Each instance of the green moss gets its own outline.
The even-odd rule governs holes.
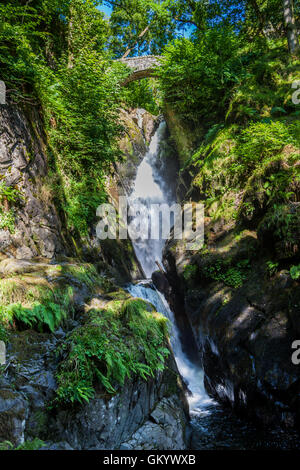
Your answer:
[[[289,203],[291,204],[278,205],[274,205],[267,213],[261,222],[258,227],[258,236],[261,242],[269,251],[273,249],[279,259],[297,257],[300,253],[300,245],[299,241],[300,235],[300,208],[297,203]]]
[[[6,212],[0,209],[0,230],[8,230],[12,235],[15,231],[15,211],[12,209]]]
[[[296,266],[295,265],[290,268],[290,274],[293,280],[297,280],[300,279],[300,264]]]
[[[166,346],[167,324],[166,318],[156,312],[150,304],[140,299],[126,299],[109,302],[103,310],[89,310],[89,319],[85,324],[71,333],[60,351],[63,357],[57,376],[58,388],[56,394],[55,404],[72,404],[78,402],[88,401],[94,395],[96,383],[102,386],[102,391],[114,395],[117,386],[124,385],[126,378],[136,375],[146,379],[154,376],[155,372],[164,368],[164,362],[169,352]]]
[[[196,275],[198,270],[197,265],[185,265],[184,267],[183,276],[185,280],[185,281],[189,281],[193,279]]]
[[[197,273],[198,271],[197,279],[204,280],[210,282],[214,281],[221,282],[230,287],[235,288],[241,287],[248,278],[250,273],[251,263],[250,259],[246,258],[239,258],[239,255],[231,256],[229,252],[224,255],[216,253],[213,254],[209,253],[199,259]]]
[[[0,449],[1,451],[10,450],[8,451],[15,450],[27,450],[31,451],[34,450],[38,450],[45,446],[45,442],[37,438],[34,438],[36,439],[26,441],[22,444],[16,447],[9,441],[4,441],[0,443]]]
[[[105,294],[105,297],[114,300],[122,300],[126,299],[126,297],[130,298],[130,294],[125,291],[121,288],[116,291],[112,292],[107,292],[109,293]]]
[[[92,289],[96,285],[101,285],[103,279],[99,275],[94,265],[90,264],[86,264],[82,263],[83,264],[69,264],[65,266],[62,266],[61,273],[62,275],[71,277],[75,279],[81,283]]]
[[[14,278],[5,279],[1,280],[0,289],[0,323],[4,329],[8,327],[16,327],[21,329],[28,328],[32,328],[42,332],[45,328],[54,331],[67,316],[73,313],[73,291],[72,287],[55,287],[40,279],[31,279],[31,284],[26,277],[19,276]]]

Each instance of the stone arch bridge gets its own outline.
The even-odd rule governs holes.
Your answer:
[[[155,77],[156,73],[156,68],[160,66],[161,62],[160,63],[161,56],[147,55],[149,56],[131,57],[133,58],[120,59],[121,62],[125,64],[132,69],[132,74],[128,76],[122,85],[127,85],[128,83],[146,78]]]

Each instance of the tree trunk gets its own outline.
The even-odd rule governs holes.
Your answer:
[[[295,23],[293,8],[293,0],[283,0],[284,20],[287,32],[287,36],[289,49],[290,53],[293,54],[297,53],[299,50],[299,42],[298,35]]]
[[[265,22],[265,17],[260,10],[256,0],[250,0],[250,3],[254,11],[258,21],[261,32],[264,33]]]
[[[68,63],[67,67],[68,69],[73,67],[73,61],[74,57],[73,52],[73,23],[74,13],[74,9],[71,4],[70,7],[69,15],[68,34],[67,40],[68,46]]]

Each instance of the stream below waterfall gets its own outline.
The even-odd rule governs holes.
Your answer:
[[[151,281],[151,275],[157,268],[156,261],[161,263],[163,248],[166,241],[161,237],[157,240],[152,240],[147,236],[132,241],[138,259],[145,273],[146,279],[134,284],[130,284],[127,289],[133,297],[138,297],[146,300],[153,304],[157,310],[168,318],[170,322],[170,341],[179,371],[189,390],[187,398],[189,403],[191,420],[191,449],[207,450],[228,449],[258,449],[293,449],[298,447],[298,437],[279,428],[261,429],[243,419],[236,417],[230,409],[225,409],[212,400],[205,391],[204,384],[204,374],[200,365],[190,359],[184,349],[174,315],[163,295],[157,291]],[[163,121],[159,126],[151,141],[148,152],[138,167],[132,193],[128,198],[128,204],[131,208],[137,201],[140,205],[139,222],[143,218],[148,219],[150,213],[151,204],[166,204],[171,205],[176,202],[176,175],[177,169],[173,159],[167,158],[166,145],[166,125]],[[143,226],[147,227],[147,223]]]

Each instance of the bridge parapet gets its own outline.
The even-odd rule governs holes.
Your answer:
[[[128,76],[126,80],[124,81],[123,86],[133,81],[140,80],[140,79],[154,77],[155,75],[155,69],[161,65],[161,56],[148,55],[150,56],[131,57],[133,58],[120,59],[121,62],[125,64],[133,70],[132,74]]]

